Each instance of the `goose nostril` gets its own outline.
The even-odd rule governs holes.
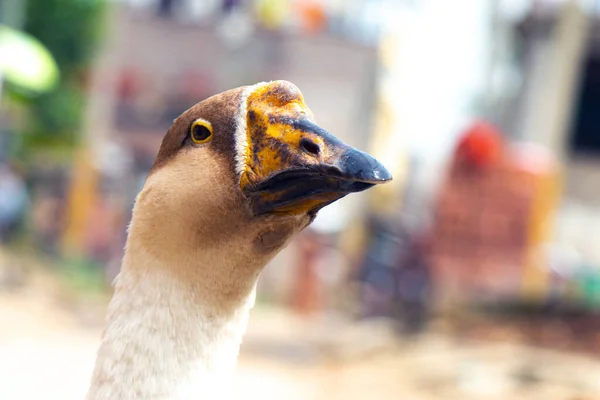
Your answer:
[[[321,150],[320,146],[311,140],[306,138],[302,138],[300,141],[300,147],[306,152],[313,155],[317,156],[320,154]]]

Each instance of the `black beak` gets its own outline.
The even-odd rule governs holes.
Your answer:
[[[336,166],[340,173],[340,177],[344,180],[359,183],[371,184],[372,185],[386,182],[392,179],[390,172],[378,161],[368,154],[353,148],[349,148],[339,157],[339,161]]]
[[[316,164],[297,166],[287,169],[276,174],[254,187],[249,194],[254,215],[261,215],[267,213],[277,213],[296,214],[304,212],[313,214],[327,205],[351,193],[360,192],[382,183],[392,180],[390,172],[378,161],[368,154],[351,147],[343,143],[336,138],[328,134],[326,143],[334,155]]]

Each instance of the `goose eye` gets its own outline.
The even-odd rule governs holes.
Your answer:
[[[212,139],[213,132],[212,125],[208,121],[200,120],[195,120],[190,129],[190,136],[192,140],[195,144],[202,144],[207,142]]]

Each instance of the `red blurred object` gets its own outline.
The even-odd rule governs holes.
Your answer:
[[[117,86],[118,96],[121,101],[129,101],[134,99],[140,92],[143,85],[140,76],[140,72],[133,68],[124,68],[121,72],[118,78]]]
[[[475,123],[469,128],[465,132],[460,140],[455,153],[457,162],[463,163],[473,166],[482,168],[497,164],[501,158],[503,143],[502,136],[499,131],[492,125],[486,122],[480,121]]]
[[[190,99],[203,99],[209,97],[213,89],[211,85],[211,79],[209,75],[203,72],[191,71],[187,71],[182,74],[179,84],[180,92]]]
[[[292,300],[293,306],[298,313],[306,317],[310,317],[312,315],[323,306],[322,289],[318,274],[318,261],[322,257],[324,248],[324,238],[315,231],[311,229],[307,229],[299,238],[300,261],[295,281],[295,285],[292,294]]]

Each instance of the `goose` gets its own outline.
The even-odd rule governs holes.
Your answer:
[[[154,163],[135,202],[120,272],[113,283],[113,292],[87,395],[88,400],[224,398],[223,391],[229,386],[255,297],[257,281],[262,268],[297,234],[311,223],[320,209],[350,193],[362,191],[392,178],[389,172],[373,157],[344,143],[317,125],[298,87],[288,81],[271,81],[229,90],[198,103],[176,118],[163,139]]]

